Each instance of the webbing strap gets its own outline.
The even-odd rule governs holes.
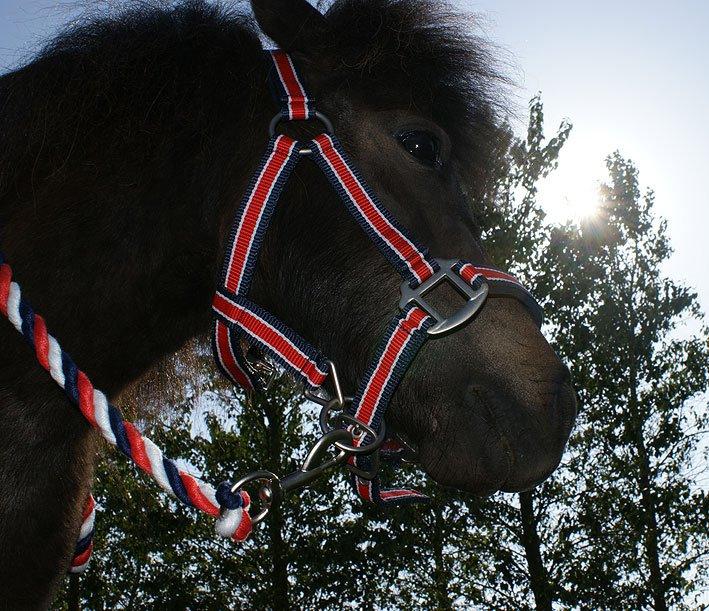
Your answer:
[[[339,141],[333,135],[321,134],[314,138],[314,159],[325,174],[355,219],[374,243],[412,287],[417,286],[435,273],[439,268],[438,263],[428,255],[427,251],[412,240],[394,218],[380,203],[372,191],[358,174]]]
[[[231,382],[240,386],[249,392],[254,392],[261,389],[260,381],[257,376],[253,376],[247,363],[239,341],[239,333],[225,324],[218,316],[214,322],[214,328],[212,338],[212,349],[215,360],[220,370]]]
[[[315,117],[315,108],[313,100],[309,97],[304,86],[302,78],[299,74],[289,54],[281,50],[273,50],[268,52],[273,64],[273,69],[270,73],[269,83],[275,100],[280,104],[282,117],[287,120],[307,120]]]
[[[348,411],[356,420],[365,424],[377,431],[384,425],[383,418],[392,396],[411,363],[428,336],[427,331],[436,321],[419,307],[410,306],[393,320],[386,332],[368,372],[364,377],[356,395]],[[382,490],[379,485],[379,476],[368,480],[353,474],[353,482],[355,489],[365,500],[381,504],[397,504],[407,501],[426,499],[425,496],[413,490],[400,489]],[[371,457],[353,455],[349,463],[361,471],[369,471],[371,467]],[[375,440],[367,433],[353,442],[356,447],[364,446]]]
[[[306,149],[325,175],[352,216],[413,290],[440,271],[439,263],[412,239],[380,202],[355,169],[339,141],[331,134],[322,133],[309,142],[300,142],[283,135],[272,137],[265,154],[236,213],[229,241],[220,286],[213,300],[213,309],[216,317],[213,342],[216,361],[230,379],[250,390],[259,389],[259,383],[246,361],[242,340],[256,346],[290,372],[300,376],[308,387],[315,390],[325,382],[328,370],[326,359],[301,337],[273,316],[247,298],[261,244],[276,204],[293,169]],[[383,417],[393,394],[436,320],[420,307],[410,304],[393,319],[348,411],[355,419],[378,432],[383,425]],[[292,59],[283,51],[272,51],[267,54],[273,64],[269,73],[271,89],[280,107],[280,118],[295,121],[319,118],[329,125],[325,118],[318,114]],[[460,262],[452,269],[474,288],[484,280],[496,294],[512,296],[524,302],[541,325],[541,308],[514,277],[497,270]],[[413,490],[381,490],[370,456],[359,455],[350,459],[355,488],[364,499],[379,503],[391,504],[426,498]],[[370,435],[354,441],[358,445],[374,443]]]
[[[300,157],[300,150],[306,146],[354,218],[408,283],[416,287],[438,270],[438,264],[406,234],[354,170],[339,142],[330,135],[322,134],[309,143],[300,143],[284,135],[272,137],[236,214],[228,241],[220,286],[213,299],[215,318],[213,348],[218,365],[229,378],[249,390],[257,390],[260,382],[248,366],[241,342],[244,338],[289,371],[302,377],[307,386],[314,389],[322,385],[327,377],[327,362],[321,354],[283,323],[248,299],[248,293],[261,245],[272,215],[283,188]],[[390,325],[378,356],[364,379],[352,409],[376,429],[382,425],[382,418],[391,397],[414,356],[426,338],[426,331],[435,321],[418,307],[411,307],[396,316]],[[270,75],[271,88],[281,107],[281,117],[290,120],[305,120],[315,117],[315,108],[290,57],[280,50],[269,53],[273,66]],[[420,495],[411,491],[379,491],[378,481],[359,484],[370,490],[365,497],[372,501],[389,502]],[[367,464],[369,459],[360,457],[352,466],[360,467]]]
[[[248,294],[261,243],[282,190],[299,157],[300,144],[286,135],[271,137],[264,155],[237,210],[228,242],[227,252],[222,270],[221,289],[224,295],[244,295]],[[240,342],[242,332],[247,332],[247,328],[236,320],[221,313],[220,306],[226,297],[220,298],[221,293],[216,293],[213,306],[215,313],[220,314],[215,321],[212,342],[215,359],[222,372],[233,382],[249,391],[260,390],[259,379],[251,371],[246,361]],[[252,327],[249,337],[265,342]],[[289,362],[282,354],[280,360]],[[258,328],[265,331],[265,327]]]
[[[300,375],[308,386],[314,389],[319,388],[326,379],[328,370],[327,361],[323,356],[297,334],[272,315],[243,296],[218,292],[213,301],[213,309],[219,319],[229,327],[239,329],[255,344],[293,374]]]
[[[543,310],[531,293],[523,286],[519,280],[510,274],[490,267],[483,267],[460,261],[452,268],[459,274],[462,279],[472,285],[478,279],[482,279],[489,285],[489,296],[503,296],[515,298],[525,305],[536,324],[541,327],[543,320]]]
[[[237,210],[231,232],[227,242],[229,246],[223,268],[221,283],[226,290],[236,294],[248,293],[260,246],[276,204],[292,170],[298,161],[298,152],[302,145],[283,134],[270,139],[267,147],[267,151],[252,179],[245,196]]]

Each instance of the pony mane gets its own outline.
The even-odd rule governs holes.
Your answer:
[[[75,218],[63,229],[67,233],[81,225],[81,206],[100,205],[112,210],[126,206],[127,202],[180,201],[185,205],[206,198],[205,218],[218,207],[210,201],[231,196],[242,187],[229,182],[246,160],[260,152],[264,135],[248,131],[266,93],[256,74],[262,47],[258,28],[243,5],[189,0],[171,3],[143,0],[124,9],[90,12],[49,42],[28,64],[0,77],[0,229],[22,212],[19,202],[31,202],[35,217],[51,224],[55,205],[63,207]],[[498,138],[497,113],[503,108],[498,97],[501,82],[484,42],[470,32],[470,23],[439,2],[426,0],[336,0],[327,11],[330,34],[318,43],[334,64],[328,76],[339,87],[346,86],[372,108],[400,107],[405,104],[438,123],[447,131],[461,157],[458,165],[472,200],[486,183],[491,149]],[[149,232],[154,222],[149,208],[140,224]],[[141,240],[126,233],[125,240]],[[14,236],[0,236],[1,243]]]
[[[226,158],[225,137],[232,136],[230,157],[245,155],[246,133],[236,135],[233,128],[240,124],[248,130],[250,113],[254,112],[257,97],[264,94],[252,73],[261,56],[261,43],[252,17],[230,6],[190,0],[171,5],[155,0],[145,0],[120,10],[90,10],[43,47],[29,63],[0,77],[0,223],[13,201],[31,199],[41,208],[43,190],[82,180],[84,192],[101,192],[110,199],[115,184],[153,183],[157,191],[156,171],[165,175],[183,173],[185,164],[204,170],[204,179],[195,178],[195,189],[205,186],[205,181],[214,180],[213,160],[199,161],[207,156]],[[73,168],[82,157],[95,160],[94,167]]]
[[[472,17],[453,10],[444,2],[429,0],[336,0],[327,13],[331,34],[328,38],[332,56],[339,58],[338,68],[351,74],[356,73],[367,85],[371,100],[385,102],[401,101],[401,91],[410,90],[412,107],[438,121],[454,136],[476,124],[489,124],[505,106],[500,97],[501,86],[505,81],[497,70],[487,42],[474,33],[475,22]]]

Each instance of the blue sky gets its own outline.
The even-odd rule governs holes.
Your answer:
[[[656,212],[667,218],[675,253],[666,271],[698,289],[704,310],[709,312],[709,215],[706,179],[709,169],[709,4],[695,0],[681,0],[675,3],[651,1],[584,1],[458,0],[463,9],[482,13],[482,26],[487,36],[510,53],[505,60],[514,66],[510,73],[521,86],[517,93],[521,108],[534,93],[541,90],[549,129],[554,128],[564,116],[574,123],[573,133],[561,156],[559,169],[541,191],[542,201],[552,217],[564,217],[565,201],[585,207],[599,179],[605,178],[604,157],[616,149],[637,163],[642,184],[656,191]]]
[[[550,132],[565,116],[574,123],[573,135],[562,154],[559,170],[541,189],[542,201],[553,219],[576,215],[592,205],[595,186],[606,175],[602,159],[616,148],[638,164],[642,184],[656,190],[657,211],[668,219],[675,252],[667,272],[697,288],[705,311],[709,311],[709,256],[706,251],[709,216],[705,179],[709,174],[709,4],[695,0],[682,0],[676,3],[632,0],[597,1],[456,0],[462,10],[479,12],[484,33],[499,46],[510,75],[519,85],[515,93],[519,116],[523,117],[527,100],[538,91],[542,92]],[[10,68],[29,55],[38,42],[50,35],[78,3],[43,0],[0,0],[0,68]]]

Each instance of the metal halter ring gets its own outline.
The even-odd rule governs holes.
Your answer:
[[[371,454],[378,450],[384,442],[386,434],[386,428],[382,422],[381,430],[377,432],[375,429],[359,421],[350,415],[340,411],[333,416],[351,425],[348,429],[352,432],[353,441],[368,436],[374,438],[374,441],[365,445],[357,446],[338,441],[332,445],[345,452],[349,455],[364,455]],[[322,407],[319,418],[321,430],[326,434],[337,429],[333,429],[330,424],[331,413],[334,408],[343,408],[336,397]],[[345,397],[345,403],[352,403],[352,397]]]
[[[435,259],[441,268],[429,278],[415,288],[411,288],[406,281],[401,286],[401,298],[399,306],[403,310],[411,301],[418,305],[437,321],[427,332],[429,336],[438,336],[455,331],[471,319],[483,304],[487,297],[489,288],[486,282],[476,289],[464,281],[453,268],[459,262],[456,260]],[[432,290],[444,281],[448,281],[467,301],[462,307],[448,318],[442,315],[425,300],[425,294]]]
[[[251,517],[253,525],[260,523],[270,511],[272,505],[280,502],[282,495],[282,490],[279,477],[270,471],[261,470],[252,472],[242,478],[233,485],[231,489],[232,493],[235,493],[254,481],[268,482],[259,491],[259,497],[263,504],[263,506],[259,512]]]
[[[326,132],[330,135],[334,135],[334,127],[328,117],[319,111],[315,111],[314,118],[319,121],[324,125]],[[292,121],[291,119],[287,119],[282,113],[278,113],[272,119],[269,126],[269,135],[271,138],[275,135],[278,124],[283,121]],[[298,152],[302,155],[307,155],[312,154],[312,149],[308,148],[304,148]]]

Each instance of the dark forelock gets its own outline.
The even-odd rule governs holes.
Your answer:
[[[400,108],[404,106],[433,120],[447,132],[453,141],[455,152],[467,160],[476,159],[480,168],[462,168],[477,182],[484,179],[479,172],[487,172],[486,164],[490,159],[501,134],[499,126],[506,109],[502,95],[508,83],[501,75],[493,58],[490,44],[475,33],[476,25],[472,16],[457,12],[444,2],[432,0],[336,0],[327,11],[329,33],[325,49],[328,56],[335,60],[332,78],[348,80],[351,91],[365,95],[367,105],[384,108]]]

